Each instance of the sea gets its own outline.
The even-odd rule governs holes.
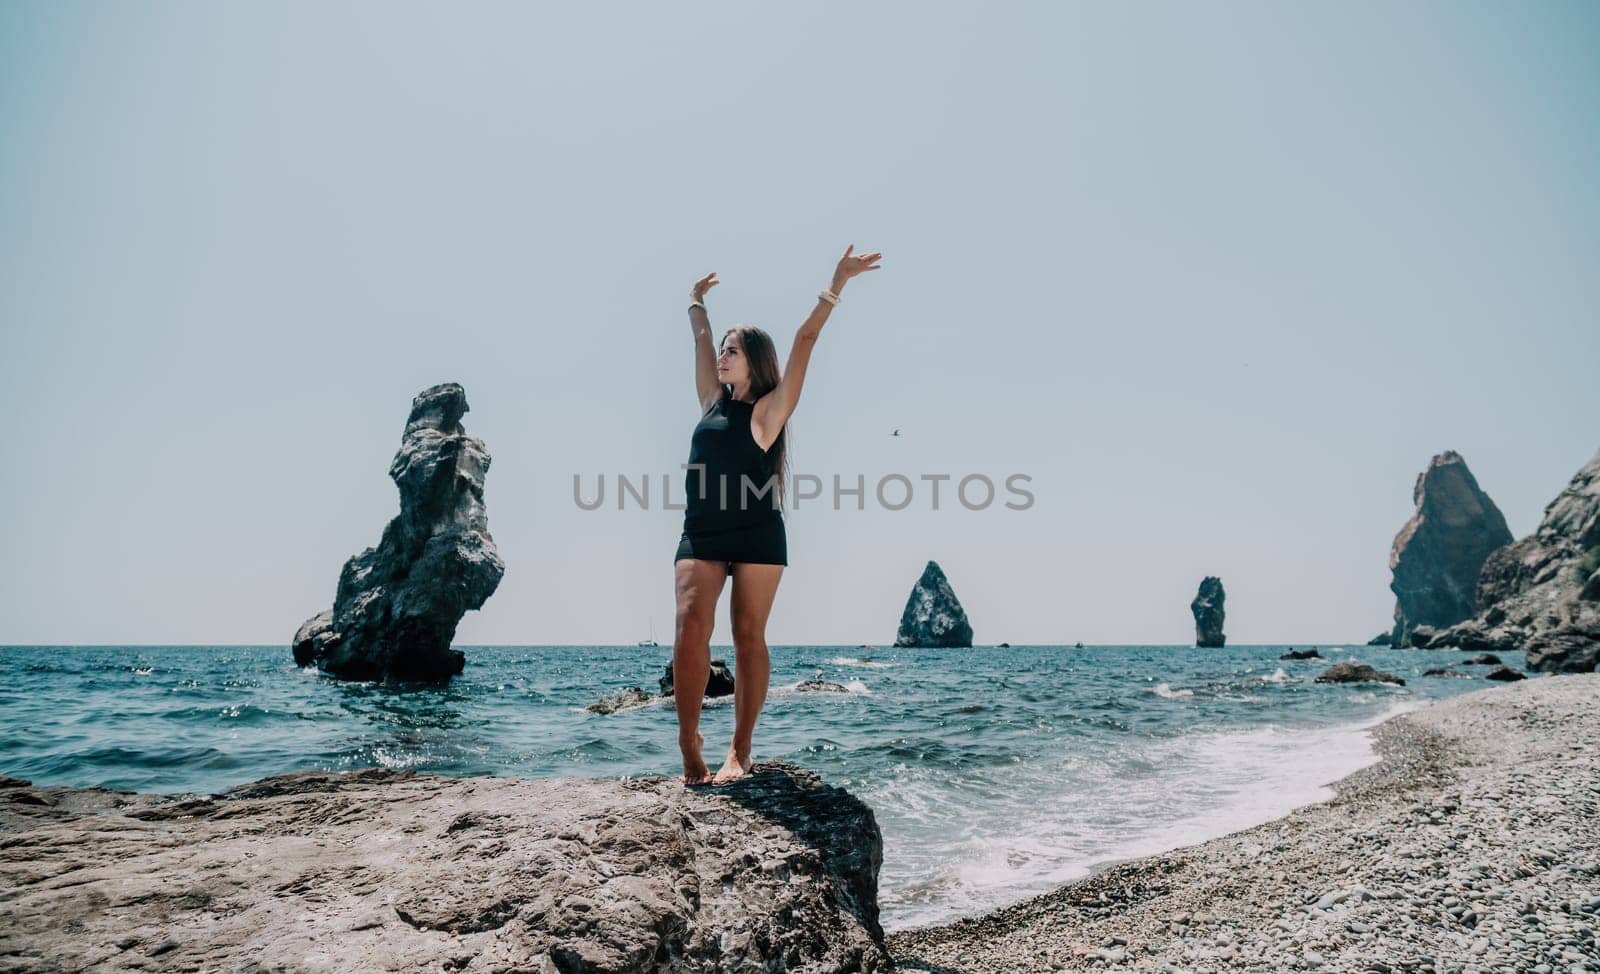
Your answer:
[[[884,837],[879,901],[886,930],[932,925],[1009,904],[1090,874],[1105,864],[1183,846],[1258,824],[1332,795],[1330,783],[1376,760],[1369,730],[1384,719],[1438,699],[1487,687],[1484,666],[1458,666],[1473,653],[1320,645],[1321,660],[1283,661],[1279,655],[1302,644],[1199,649],[1191,646],[1028,646],[919,649],[861,646],[772,646],[770,692],[755,735],[754,757],[802,764],[869,803]],[[443,688],[401,688],[339,681],[293,663],[288,647],[280,646],[0,646],[0,773],[41,784],[205,795],[279,772],[380,767],[450,775],[613,778],[681,773],[670,701],[603,716],[584,707],[631,684],[655,691],[671,646],[465,646],[466,670]],[[1403,677],[1405,684],[1314,684],[1313,677],[1339,659],[1363,662]],[[702,724],[708,763],[717,768],[732,731],[732,698],[708,701]],[[799,692],[798,683],[820,676],[846,692]],[[1423,677],[1423,670],[1447,664],[1473,678]],[[1522,654],[1500,654],[1505,664],[1524,669]],[[731,647],[713,647],[713,657],[734,661]]]

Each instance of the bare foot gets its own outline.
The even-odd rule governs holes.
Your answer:
[[[693,749],[682,748],[684,772],[683,781],[686,786],[706,785],[712,783],[712,776],[702,757],[703,737],[697,732]]]
[[[730,750],[726,762],[713,778],[713,784],[719,785],[731,782],[750,773],[752,761],[748,759],[741,761],[735,752]]]

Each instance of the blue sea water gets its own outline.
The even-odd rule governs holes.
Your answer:
[[[756,735],[757,759],[782,758],[811,768],[870,803],[885,837],[880,899],[887,929],[917,926],[984,911],[1086,875],[1098,864],[1173,848],[1250,826],[1331,795],[1327,784],[1374,760],[1368,730],[1382,719],[1439,698],[1487,687],[1481,667],[1457,667],[1475,679],[1422,677],[1423,669],[1457,663],[1472,654],[1349,646],[1319,647],[1325,660],[1279,661],[1287,647],[1023,646],[953,650],[796,646],[772,648],[772,686]],[[282,771],[380,766],[454,775],[611,777],[679,773],[674,712],[660,703],[603,717],[583,707],[628,684],[654,689],[671,647],[595,646],[467,647],[466,671],[443,689],[401,689],[337,681],[294,665],[285,646],[87,647],[0,647],[0,773],[48,784],[206,794]],[[1313,684],[1314,675],[1341,658],[1365,662],[1405,678],[1406,686]],[[703,726],[709,760],[715,768],[732,730],[730,699],[707,702]],[[792,688],[819,671],[850,693],[800,693]],[[713,646],[713,656],[734,660],[731,648]],[[1521,654],[1501,654],[1506,664],[1522,668]]]

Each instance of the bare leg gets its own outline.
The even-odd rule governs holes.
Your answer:
[[[702,756],[703,740],[698,730],[704,694],[709,675],[709,643],[714,622],[716,604],[726,578],[726,563],[687,558],[675,561],[675,586],[677,607],[673,659],[674,703],[679,725],[678,739],[683,762],[685,784],[706,784],[712,779]]]
[[[767,694],[770,674],[770,660],[765,635],[765,628],[784,565],[734,563],[732,609],[735,652],[735,729],[727,760],[714,778],[715,783],[725,783],[747,774],[751,762],[753,733]]]

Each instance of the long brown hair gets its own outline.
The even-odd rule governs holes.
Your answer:
[[[754,401],[774,389],[780,380],[781,376],[775,344],[769,334],[762,329],[752,325],[740,324],[729,328],[720,341],[724,346],[728,335],[736,335],[746,359],[750,377],[750,393]],[[774,468],[778,477],[778,496],[780,509],[786,504],[785,482],[789,476],[787,440],[788,426],[787,421],[773,443]],[[725,383],[724,388],[731,396],[731,386]]]

